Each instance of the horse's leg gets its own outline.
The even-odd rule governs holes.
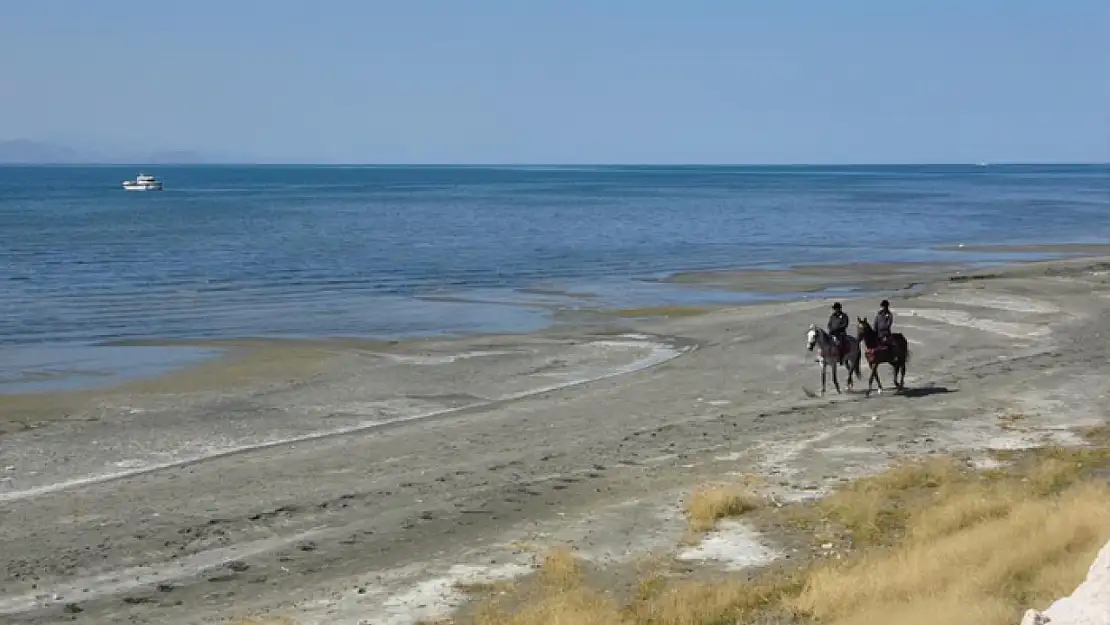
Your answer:
[[[906,372],[910,355],[908,342],[903,335],[899,335],[897,343],[899,347],[899,362],[901,373],[899,384],[899,389],[904,389]]]
[[[838,380],[838,375],[837,373],[838,365],[835,361],[832,365],[832,379],[837,393],[841,395],[841,389]]]
[[[881,395],[884,389],[881,381],[881,377],[879,374],[879,369],[882,362],[877,362],[873,367],[873,375],[875,379],[878,389],[878,393]]]
[[[855,370],[859,363],[859,349],[854,352],[848,354],[848,362],[845,366],[848,373],[848,392],[850,393],[856,389],[856,385],[851,380],[852,373],[859,377],[859,372]]]
[[[821,393],[823,396],[826,392],[826,382],[827,366],[827,362],[823,357],[821,363],[822,364],[821,381]]]

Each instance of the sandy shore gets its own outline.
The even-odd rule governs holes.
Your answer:
[[[651,555],[679,556],[709,566],[737,566],[775,553],[774,536],[747,550],[713,548],[682,552],[678,500],[690,487],[727,474],[758,474],[770,478],[783,498],[810,496],[907,453],[1015,447],[1076,440],[1069,428],[1102,422],[1107,399],[1105,338],[1110,329],[1110,259],[1084,258],[957,273],[951,265],[841,270],[808,268],[793,272],[717,272],[677,278],[737,290],[788,283],[782,291],[855,281],[892,299],[899,326],[915,350],[904,394],[811,397],[821,372],[803,348],[807,325],[827,319],[828,299],[753,305],[655,319],[614,318],[589,330],[392,343],[343,340],[302,342],[224,341],[229,357],[159,378],[104,390],[0,397],[0,558],[0,616],[11,623],[95,622],[198,623],[272,611],[308,623],[407,623],[442,613],[460,599],[452,586],[460,579],[516,576],[531,570],[530,545],[572,542],[585,557],[621,565]],[[842,299],[849,315],[873,315],[875,298]],[[1022,412],[1021,427],[1001,426],[998,414]]]

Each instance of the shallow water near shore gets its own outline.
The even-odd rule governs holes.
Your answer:
[[[75,391],[110,386],[165,374],[180,368],[218,358],[223,353],[221,349],[178,346],[40,345],[11,346],[0,349],[0,395]]]

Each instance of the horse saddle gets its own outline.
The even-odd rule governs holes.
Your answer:
[[[868,354],[874,354],[884,352],[890,349],[894,346],[893,338],[893,334],[886,334],[884,335],[880,335],[876,347],[867,349]]]

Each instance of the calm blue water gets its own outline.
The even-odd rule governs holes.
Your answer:
[[[1107,166],[883,167],[156,167],[167,188],[163,193],[124,193],[118,183],[137,174],[135,167],[0,167],[0,345],[69,345],[128,339],[263,336],[353,335],[391,337],[438,333],[532,329],[548,323],[548,310],[525,303],[576,304],[572,300],[528,292],[531,288],[582,289],[613,295],[601,304],[640,305],[651,299],[714,297],[643,282],[678,270],[879,260],[969,259],[929,250],[951,243],[1105,242],[1110,232]]]

